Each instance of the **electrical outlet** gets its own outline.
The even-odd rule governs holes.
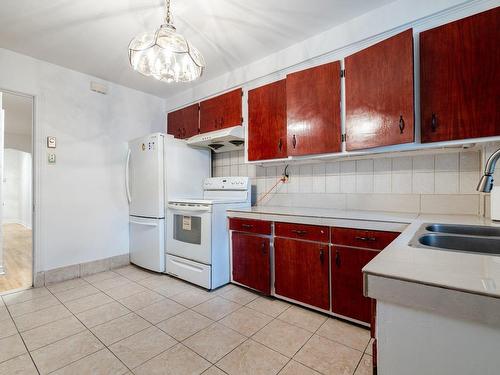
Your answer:
[[[53,153],[49,153],[48,156],[48,163],[51,164],[56,164],[56,155]]]

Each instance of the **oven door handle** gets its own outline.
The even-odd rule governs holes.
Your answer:
[[[193,212],[208,212],[210,208],[208,207],[188,206],[179,206],[172,204],[168,204],[167,207],[172,210],[177,211],[183,211],[188,212],[186,211]]]

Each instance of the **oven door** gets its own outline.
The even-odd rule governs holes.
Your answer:
[[[167,214],[167,244],[166,253],[180,257],[209,265],[211,264],[211,222],[212,214],[210,205],[206,205],[183,203],[169,203]]]

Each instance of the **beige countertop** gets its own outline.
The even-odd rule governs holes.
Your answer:
[[[493,297],[500,298],[500,256],[495,256],[415,247],[409,246],[409,242],[424,223],[449,223],[500,226],[500,224],[481,217],[469,215],[430,215],[387,212],[283,207],[259,206],[246,209],[234,209],[227,212],[229,217],[245,217],[264,220],[296,222],[312,224],[334,225],[370,229],[393,230],[402,232],[400,236],[363,268],[365,274],[402,280]]]

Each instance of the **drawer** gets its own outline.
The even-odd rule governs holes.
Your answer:
[[[329,231],[328,227],[324,226],[307,225],[303,224],[287,223],[275,223],[275,236],[300,239],[312,241],[328,243],[329,241]]]
[[[240,218],[229,218],[229,226],[230,230],[267,235],[271,235],[271,222],[265,221],[248,219]]]
[[[401,234],[398,232],[377,231],[371,230],[364,230],[348,228],[337,228],[335,227],[331,229],[332,244],[359,247],[380,250],[382,250],[390,244],[394,239]]]

